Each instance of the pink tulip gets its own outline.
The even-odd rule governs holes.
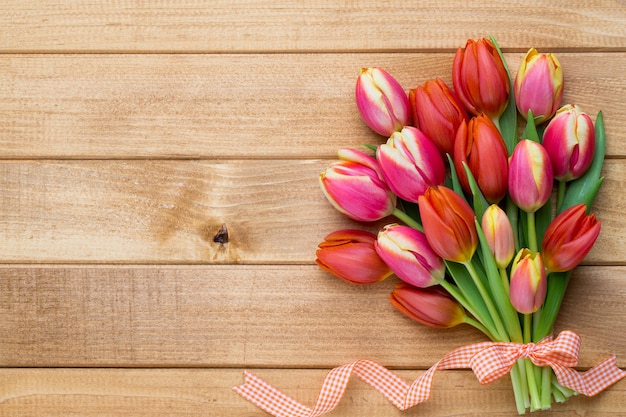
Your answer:
[[[392,191],[402,199],[413,202],[417,202],[419,196],[423,194],[427,187],[441,185],[445,181],[446,169],[442,158],[433,142],[419,130],[413,127],[407,126],[399,132],[394,132],[385,144],[380,145],[377,150],[377,159],[384,178]]]
[[[425,289],[419,289],[411,287],[405,284],[399,284],[390,296],[390,302],[396,309],[410,318],[422,324],[435,328],[448,328],[453,327],[464,322],[465,316],[465,312],[459,303],[453,299],[440,287],[436,287]]]
[[[418,87],[409,91],[409,99],[414,125],[433,141],[442,155],[448,154],[452,156],[456,132],[461,123],[468,120],[467,114],[453,90],[442,79],[438,78],[429,81]]]
[[[528,140],[522,140],[516,146],[511,157],[509,164],[509,177],[508,181],[509,189],[509,194],[516,205],[526,212],[535,212],[545,204],[549,199],[551,195],[553,183],[553,175],[552,166],[548,155],[543,146],[538,143]]]
[[[516,310],[523,314],[530,314],[538,310],[544,302],[547,288],[547,282],[546,273],[541,254],[524,248],[520,250],[513,261],[511,269],[510,290],[510,297],[511,303]]]
[[[376,251],[382,259],[401,280],[414,286],[422,288],[438,284],[445,277],[445,266],[442,259],[433,251],[423,233],[410,227],[396,224],[386,226],[379,231],[375,246]]]
[[[441,186],[434,188],[430,188],[418,199],[418,203],[424,230],[427,239],[434,252],[444,259],[461,263],[469,261],[472,257],[478,244],[478,239],[475,224],[475,215],[473,210],[461,196],[447,187]]]
[[[321,188],[329,201],[338,211],[357,221],[373,221],[381,219],[391,214],[395,208],[396,198],[382,178],[377,161],[372,157],[362,152],[348,149],[341,149],[338,154],[341,160],[330,165],[319,177]]]
[[[542,143],[550,158],[555,178],[561,181],[569,181],[580,177],[587,171],[593,160],[595,148],[595,133],[592,119],[576,105],[566,105],[558,110],[555,117],[550,121],[545,130]]]
[[[541,123],[552,117],[560,106],[563,92],[563,75],[561,66],[557,58],[552,53],[540,54],[532,47],[527,53],[520,65],[514,84],[515,101],[519,112],[526,119],[530,109],[536,123]]]
[[[484,213],[482,218],[481,225],[489,247],[495,259],[498,268],[506,268],[511,261],[515,253],[515,245],[513,229],[509,219],[505,213],[498,205],[492,204]]]
[[[374,246],[376,239],[375,235],[366,231],[345,229],[333,232],[326,236],[324,240],[318,246],[316,263],[322,269],[348,282],[356,284],[367,284],[379,282],[392,275],[392,271],[378,255]]]
[[[508,152],[501,134],[495,124],[486,115],[482,114],[469,120],[469,124],[462,123],[457,132],[454,150],[454,164],[458,178],[466,193],[471,194],[469,183],[463,163],[467,165],[475,179],[486,200],[490,203],[497,203],[506,195],[508,184]]]
[[[474,40],[469,39],[466,44],[465,49],[458,49],[453,62],[453,85],[458,98],[468,112],[477,115],[484,112],[490,119],[497,119],[502,115],[508,103],[510,88],[510,82],[503,62],[497,50],[490,40],[486,39]]]
[[[562,212],[549,225],[544,235],[541,249],[546,268],[549,272],[562,272],[572,270],[582,261],[592,248],[600,232],[601,224],[593,214],[586,215],[586,204],[578,204]]]
[[[375,67],[371,68],[363,68],[357,80],[356,87],[356,104],[365,123],[373,130],[381,135],[388,137],[395,131],[400,131],[402,127],[410,124],[410,109],[407,95],[400,84],[387,72],[380,68]]]

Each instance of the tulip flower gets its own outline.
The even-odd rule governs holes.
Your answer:
[[[464,121],[458,129],[454,146],[454,163],[459,180],[465,191],[471,195],[469,183],[463,163],[467,164],[486,200],[490,203],[497,203],[506,195],[508,184],[508,152],[500,131],[486,115],[482,114],[471,119],[467,125]]]
[[[422,324],[436,328],[448,328],[453,327],[464,322],[465,318],[465,312],[459,303],[452,299],[441,287],[436,287],[425,289],[421,289],[413,288],[405,284],[399,284],[390,295],[389,301],[396,309],[410,318]]]
[[[408,201],[417,202],[418,197],[424,193],[427,187],[441,185],[445,181],[446,171],[442,157],[433,142],[419,130],[408,125],[399,132],[394,132],[386,143],[378,147],[376,157],[385,180],[393,192],[400,197]]]
[[[520,65],[514,83],[514,94],[517,107],[522,116],[526,118],[530,109],[537,125],[552,117],[560,106],[563,92],[563,75],[561,66],[557,58],[552,54],[539,54],[536,49],[530,48]]]
[[[410,227],[396,224],[386,226],[379,231],[375,246],[376,251],[380,257],[400,279],[407,283],[417,287],[423,288],[438,284],[445,277],[445,265],[442,260],[432,249],[423,233]]]
[[[430,188],[418,199],[418,203],[425,235],[430,245],[439,256],[447,260],[462,263],[468,262],[472,257],[476,249],[478,242],[477,232],[475,226],[475,215],[472,209],[462,197],[451,189],[443,186]]]
[[[541,249],[546,268],[550,272],[564,272],[575,268],[590,251],[600,233],[601,225],[594,214],[586,215],[586,204],[579,204],[569,208],[561,213],[551,222],[545,232]]]
[[[510,297],[511,303],[516,310],[523,314],[531,314],[538,310],[544,302],[547,288],[547,278],[541,254],[537,252],[533,252],[525,248],[520,250],[513,261],[511,269],[510,292]]]
[[[587,171],[593,161],[595,148],[595,135],[594,126],[591,118],[576,105],[566,105],[559,109],[554,118],[550,121],[545,130],[542,143],[550,158],[555,178],[561,181],[569,181],[580,177]]]
[[[371,68],[363,68],[357,79],[355,93],[357,106],[364,121],[369,127],[379,134],[388,137],[395,131],[400,131],[402,127],[410,124],[410,109],[407,95],[400,84],[387,72],[380,68],[375,67]]]
[[[453,85],[458,98],[468,112],[477,115],[484,112],[490,119],[499,119],[507,106],[510,90],[510,83],[506,69],[497,50],[491,41],[487,39],[473,40],[469,39],[466,44],[465,49],[458,49],[453,62]]]
[[[409,91],[409,101],[414,125],[433,141],[442,155],[448,154],[452,155],[456,132],[461,122],[469,120],[467,114],[453,90],[442,79],[438,78],[429,81],[418,87]]]
[[[508,183],[510,196],[516,205],[526,212],[533,213],[543,206],[549,199],[551,195],[553,183],[553,175],[552,166],[548,154],[541,144],[528,140],[522,140],[516,146],[511,157],[509,164],[509,174]]]
[[[373,221],[381,219],[391,214],[395,208],[396,198],[382,178],[377,161],[372,157],[362,152],[348,149],[341,149],[338,154],[341,160],[330,165],[319,177],[321,188],[329,201],[338,211],[357,221]]]
[[[493,204],[485,210],[482,218],[481,225],[491,252],[494,256],[498,268],[502,269],[506,268],[511,261],[515,253],[515,243],[513,229],[509,219],[505,212],[497,204]]]
[[[333,232],[326,236],[324,240],[318,246],[316,263],[322,269],[348,282],[356,284],[367,284],[379,282],[392,275],[392,271],[377,253],[374,246],[376,239],[376,235],[366,231],[346,229]]]

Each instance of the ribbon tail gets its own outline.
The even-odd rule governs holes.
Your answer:
[[[623,378],[626,377],[626,371],[625,371],[616,366],[616,357],[612,356],[594,367],[583,373],[578,372],[573,369],[560,366],[553,366],[555,373],[560,384],[586,396],[594,396]]]
[[[239,386],[233,387],[233,390],[252,403],[270,414],[277,417],[308,417],[311,413],[311,409],[303,405],[256,376],[245,370],[245,383]]]

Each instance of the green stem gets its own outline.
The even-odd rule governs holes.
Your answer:
[[[485,333],[491,340],[495,341],[499,341],[495,336],[495,329],[490,328],[485,321],[474,307],[455,285],[443,279],[440,284],[443,288],[467,310],[485,330],[479,329]]]
[[[524,359],[531,402],[531,411],[535,411],[542,408],[541,399],[535,374],[535,367],[530,359]],[[532,330],[532,314],[524,314],[524,343],[529,343],[531,338]]]
[[[488,336],[491,340],[495,340],[494,336],[492,334],[486,327],[476,320],[471,317],[467,316],[466,315],[463,321],[463,322],[474,327]]]
[[[413,228],[423,232],[423,229],[421,224],[404,212],[397,208],[395,208],[392,214],[396,217],[401,220],[409,226]]]
[[[499,271],[502,282],[502,284],[507,294],[510,294],[510,287],[508,275],[506,269],[503,268],[499,268]]]
[[[510,373],[514,394],[517,411],[519,415],[525,414],[527,406],[527,394],[524,393],[525,380],[521,378],[520,372],[520,368],[518,365],[519,362],[517,362],[511,369]]]
[[[552,374],[553,372],[551,367],[547,366],[542,368],[541,385],[541,406],[542,410],[546,410],[551,408],[552,380]]]
[[[528,239],[529,249],[533,252],[537,252],[538,248],[536,232],[535,212],[527,212],[528,234]]]
[[[496,328],[495,336],[499,336],[499,341],[510,341],[509,337],[498,312],[496,309],[491,297],[487,291],[481,279],[478,275],[475,268],[471,262],[472,261],[468,261],[463,264],[468,271],[474,283],[483,299]]]

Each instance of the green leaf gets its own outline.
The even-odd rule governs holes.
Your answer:
[[[561,212],[577,204],[583,203],[587,204],[587,209],[589,212],[604,178],[600,176],[604,160],[606,147],[606,136],[603,121],[602,112],[599,112],[596,119],[595,128],[595,142],[594,158],[588,171],[581,177],[569,183],[563,202],[559,210]]]
[[[467,200],[464,194],[462,187],[458,178],[453,160],[450,154],[446,154],[449,163],[450,169],[451,188],[458,194],[462,196],[463,198]]]
[[[518,115],[513,92],[514,90],[513,79],[503,54],[498,44],[493,36],[490,36],[490,40],[494,45],[503,63],[509,79],[509,98],[507,106],[504,112],[497,123],[507,148],[509,156],[511,155],[518,141],[517,134],[517,125]]]
[[[536,228],[536,235],[538,247],[541,248],[543,237],[547,228],[551,222],[553,217],[552,216],[553,208],[550,200],[535,213]]]
[[[539,137],[536,126],[534,118],[531,110],[529,110],[527,117],[527,123],[525,128],[522,134],[522,138],[531,140],[535,142],[540,143]]]
[[[571,276],[571,271],[549,274],[547,287],[546,298],[543,306],[539,312],[535,313],[540,315],[540,320],[536,320],[535,327],[533,331],[533,341],[536,342],[549,335],[552,331],[555,322]]]
[[[473,202],[474,210],[475,214],[478,219],[482,219],[483,214],[489,205],[483,194],[479,188],[477,183],[472,173],[466,163],[462,163],[465,170],[473,197]]]

